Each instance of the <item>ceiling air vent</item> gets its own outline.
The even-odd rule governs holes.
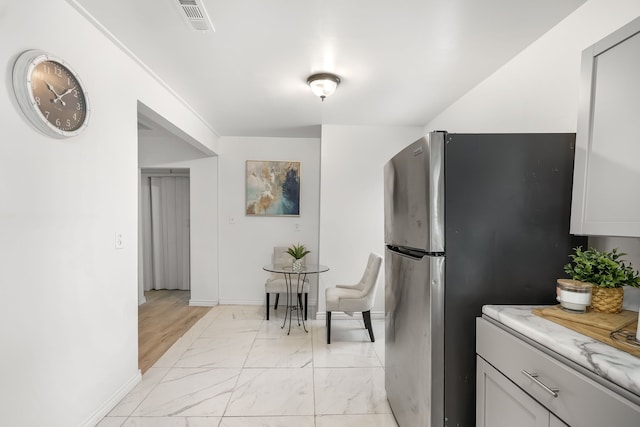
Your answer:
[[[178,0],[179,5],[182,10],[182,15],[193,28],[200,31],[206,31],[210,29],[215,30],[212,25],[207,13],[202,4],[202,0]]]

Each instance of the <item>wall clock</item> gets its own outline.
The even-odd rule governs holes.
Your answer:
[[[79,134],[87,126],[90,112],[88,95],[77,73],[61,59],[38,50],[29,50],[22,53],[17,59],[13,68],[13,87],[18,104],[29,121],[40,131],[46,135],[58,138],[68,138]]]

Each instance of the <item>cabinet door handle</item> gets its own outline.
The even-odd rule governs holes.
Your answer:
[[[555,388],[551,388],[546,385],[539,380],[538,379],[538,374],[534,373],[530,373],[524,370],[521,370],[522,374],[523,374],[530,379],[535,383],[541,387],[555,398],[557,398],[558,397],[559,389]]]

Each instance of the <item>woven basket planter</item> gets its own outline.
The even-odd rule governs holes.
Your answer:
[[[622,287],[616,288],[604,288],[593,286],[592,291],[591,311],[605,313],[620,313],[622,310],[622,305],[624,292]]]

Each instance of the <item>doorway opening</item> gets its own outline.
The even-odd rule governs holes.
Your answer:
[[[201,194],[192,195],[189,187],[200,188],[203,174],[207,176],[208,170],[203,170],[203,161],[216,155],[209,149],[142,102],[138,101],[138,308],[138,351],[139,367],[143,373],[150,367],[194,324],[211,308],[203,304],[202,267],[197,259],[193,263],[192,240],[202,249],[203,227],[198,220],[202,215]],[[196,236],[190,236],[192,225]],[[195,223],[190,223],[195,214]]]
[[[200,310],[189,309],[190,289],[190,192],[189,169],[155,169],[141,169],[141,179],[140,186],[141,204],[142,290],[145,302],[139,308],[139,367],[143,373],[152,366],[168,349],[181,336],[201,317]]]
[[[143,270],[143,286],[145,292],[155,290],[171,290],[190,291],[190,212],[189,169],[141,169],[142,266]]]

